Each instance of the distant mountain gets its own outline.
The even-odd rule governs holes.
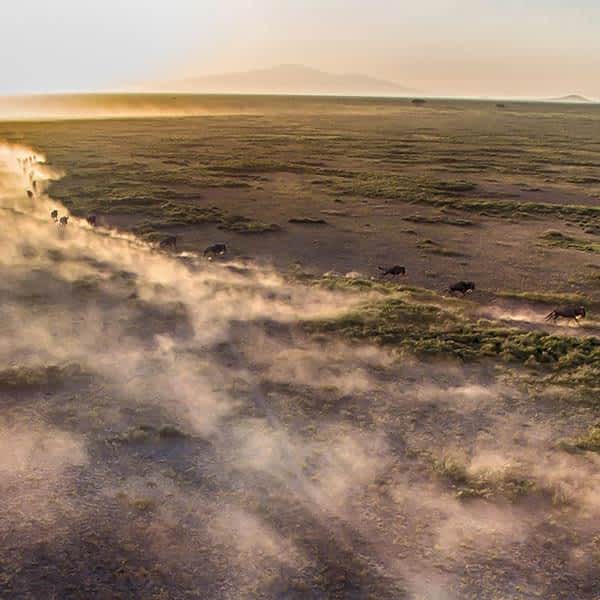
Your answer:
[[[549,99],[549,101],[554,102],[580,103],[590,103],[593,101],[589,99],[577,94],[571,94],[562,97]]]
[[[395,83],[359,74],[333,74],[300,65],[281,65],[270,68],[237,73],[204,76],[176,81],[162,83],[159,87],[161,91],[200,93],[280,94],[350,95],[398,96],[416,91]]]

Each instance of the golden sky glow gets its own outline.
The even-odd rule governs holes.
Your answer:
[[[600,3],[595,0],[501,0],[421,0],[417,1],[357,0],[107,0],[95,3],[76,0],[32,1],[24,3],[4,2],[0,14],[3,26],[0,48],[3,70],[0,93],[121,90],[143,82],[171,80],[181,77],[263,68],[283,63],[301,64],[336,73],[360,73],[389,80],[432,94],[453,95],[541,97],[577,93],[600,98]]]

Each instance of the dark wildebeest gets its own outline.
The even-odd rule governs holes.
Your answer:
[[[572,319],[579,325],[578,317],[586,317],[586,312],[585,307],[581,305],[569,305],[565,306],[559,307],[555,309],[545,317],[545,321],[552,321],[555,323],[559,318]]]
[[[223,243],[218,243],[207,247],[204,251],[204,256],[206,256],[210,254],[215,254],[222,255],[226,253],[227,249],[226,245]]]
[[[27,190],[27,195],[29,199],[33,199],[34,195],[32,191],[31,190]]]
[[[32,186],[34,191],[38,190],[37,189],[37,182],[36,180],[32,180]]]
[[[475,286],[474,282],[460,281],[456,283],[451,285],[450,285],[447,291],[450,293],[460,292],[463,296],[467,293],[475,290]]]
[[[95,227],[97,223],[97,219],[95,215],[88,215],[86,219],[87,222],[90,226]]]
[[[50,214],[51,218],[55,221],[59,220],[58,219],[58,210],[53,210]]]
[[[177,237],[173,235],[174,236],[169,236],[165,238],[159,242],[159,248],[163,249],[167,248],[171,248],[176,249],[177,241]]]
[[[406,268],[403,266],[395,265],[389,268],[385,268],[379,265],[378,269],[383,272],[382,277],[386,277],[388,275],[395,277],[406,274]]]
[[[68,222],[68,216],[62,216],[59,221],[60,225],[66,226]]]

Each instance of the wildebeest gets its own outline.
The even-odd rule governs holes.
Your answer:
[[[37,190],[37,182],[36,180],[32,180],[32,186],[34,191]]]
[[[223,243],[219,243],[211,245],[204,250],[204,256],[206,256],[210,254],[215,254],[222,255],[226,253],[227,249],[226,245]]]
[[[58,219],[58,210],[53,210],[50,214],[51,218],[55,221],[59,220]]]
[[[172,247],[170,248],[176,249],[177,241],[177,237],[173,235],[165,238],[159,242],[159,247],[162,248],[167,248]]]
[[[86,219],[87,222],[90,226],[95,227],[97,223],[97,220],[96,215],[88,215]]]
[[[393,267],[387,268],[380,266],[379,265],[378,269],[383,272],[382,277],[386,277],[388,275],[395,277],[406,274],[406,267],[398,265],[394,265]]]
[[[34,195],[32,191],[31,190],[27,190],[27,195],[29,199],[33,199]]]
[[[545,317],[545,321],[552,321],[555,323],[559,318],[572,319],[578,324],[578,317],[586,317],[586,312],[585,307],[581,305],[569,305],[565,306],[559,307],[555,309]]]
[[[450,285],[447,291],[451,293],[459,292],[464,295],[469,292],[475,291],[475,286],[474,282],[468,281],[460,281],[456,283],[451,285]]]
[[[59,221],[60,225],[62,225],[66,226],[68,222],[68,216],[62,216]]]

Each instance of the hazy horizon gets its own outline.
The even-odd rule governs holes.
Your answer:
[[[3,11],[5,34],[0,41],[4,68],[0,94],[111,92],[148,89],[167,81],[264,69],[283,64],[303,65],[333,74],[359,74],[417,90],[423,95],[448,97],[551,98],[577,93],[590,98],[600,98],[600,83],[594,78],[600,64],[599,5],[588,0],[576,0],[568,6],[555,0],[533,0],[526,6],[515,0],[483,7],[474,0],[424,0],[419,3],[390,6],[382,0],[375,0],[366,7],[363,2],[335,0],[279,3],[274,0],[231,0],[227,2],[183,0],[132,0],[125,4],[112,0],[84,6],[74,0],[57,0],[51,4],[7,5]]]

